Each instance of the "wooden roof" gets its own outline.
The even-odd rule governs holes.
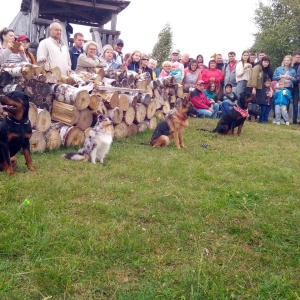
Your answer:
[[[105,24],[112,20],[112,15],[117,15],[129,5],[131,1],[117,0],[44,0],[39,2],[39,18],[47,19],[49,20],[58,19],[63,22],[66,21],[75,24],[100,27]],[[22,0],[21,7],[21,12],[30,12],[31,6],[31,0]]]

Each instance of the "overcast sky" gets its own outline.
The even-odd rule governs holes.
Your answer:
[[[235,51],[239,59],[242,51],[251,47],[254,42],[253,35],[257,30],[253,22],[254,11],[258,4],[258,0],[225,0],[205,1],[186,0],[179,2],[171,0],[132,0],[127,8],[118,15],[117,22],[117,30],[121,32],[121,37],[125,44],[123,52],[131,52],[135,50],[140,50],[141,52],[150,53],[158,39],[158,35],[163,29],[168,22],[172,28],[173,36],[174,48],[179,49],[181,53],[186,52],[195,58],[198,54],[204,55],[204,60],[206,64],[209,60],[211,55],[216,52],[223,54],[226,58],[229,51]],[[9,0],[6,4],[5,13],[2,13],[0,20],[0,28],[10,25],[20,9],[21,0]],[[81,26],[73,26],[74,32],[79,31],[83,32],[86,39],[90,39],[89,27]],[[110,30],[110,24],[106,24],[105,28]]]

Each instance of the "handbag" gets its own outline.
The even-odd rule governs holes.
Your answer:
[[[256,103],[251,103],[251,101],[248,105],[248,112],[250,115],[254,115],[257,116],[261,114],[261,109],[260,105]]]

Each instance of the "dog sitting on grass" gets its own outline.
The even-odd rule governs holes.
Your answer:
[[[88,137],[85,140],[83,147],[77,152],[69,153],[65,153],[61,155],[68,159],[79,161],[90,161],[95,164],[97,160],[104,164],[104,159],[110,149],[111,144],[113,140],[113,128],[112,121],[108,118],[103,116],[99,116],[98,121],[90,132]]]
[[[165,119],[159,123],[153,133],[150,143],[151,147],[164,147],[169,145],[170,140],[174,139],[175,145],[178,149],[182,148],[186,148],[183,138],[183,132],[188,125],[188,119],[190,115],[190,110],[192,107],[191,102],[185,101],[171,112],[171,113],[167,115]]]

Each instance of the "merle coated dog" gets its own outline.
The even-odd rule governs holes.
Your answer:
[[[37,170],[32,166],[32,162],[30,152],[30,138],[32,133],[32,129],[29,117],[29,103],[28,96],[22,92],[14,91],[12,92],[0,97],[1,106],[6,115],[3,121],[0,125],[0,170],[5,170],[8,175],[14,174],[13,166],[16,164],[16,158],[15,156],[22,148],[28,170],[35,171]]]

